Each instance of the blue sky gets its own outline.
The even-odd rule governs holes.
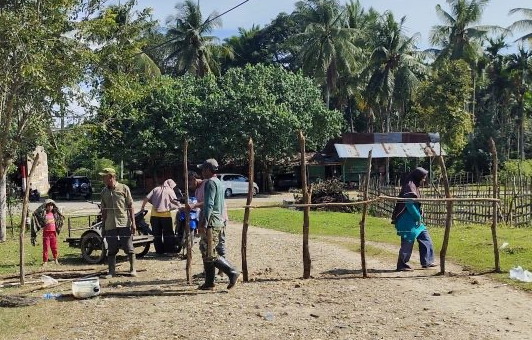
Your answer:
[[[366,8],[373,7],[381,13],[390,9],[398,19],[403,16],[407,17],[406,25],[409,35],[419,32],[421,36],[419,43],[421,48],[429,47],[428,39],[430,30],[433,25],[440,23],[435,11],[435,6],[440,3],[444,9],[448,10],[446,0],[361,0],[362,5]],[[223,28],[214,33],[222,39],[232,35],[236,35],[239,27],[249,28],[254,24],[266,25],[281,12],[291,13],[294,8],[295,0],[250,0],[250,1],[222,18]],[[491,0],[485,10],[481,24],[497,25],[506,27],[516,20],[521,19],[518,15],[508,16],[509,9],[520,7],[532,8],[532,0]],[[181,1],[157,0],[137,0],[139,8],[152,7],[154,18],[159,20],[163,26],[169,15],[175,14],[175,5]],[[204,17],[214,11],[220,13],[238,4],[244,0],[199,0]],[[344,4],[345,0],[341,0]]]

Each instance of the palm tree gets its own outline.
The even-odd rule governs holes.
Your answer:
[[[525,114],[524,101],[530,79],[530,72],[532,57],[532,51],[526,50],[520,45],[518,52],[508,56],[507,70],[510,71],[515,90],[514,94],[517,102],[517,113],[518,135],[518,148],[519,158],[524,161],[525,158],[524,146],[525,136]]]
[[[109,31],[102,31],[100,35],[96,34],[91,35],[94,42],[102,45],[101,51],[108,55],[116,57],[116,60],[106,60],[108,67],[116,72],[118,71],[138,76],[143,79],[155,78],[160,76],[161,72],[155,61],[143,51],[147,39],[146,36],[152,24],[148,19],[145,13],[137,14],[133,11],[134,2],[130,1],[122,5],[112,5],[99,15],[98,20],[106,21],[110,18],[114,19],[114,24]]]
[[[298,21],[308,24],[305,31],[295,37],[302,43],[299,58],[301,60],[303,72],[308,75],[312,76],[324,86],[326,104],[329,108],[331,92],[335,90],[340,72],[351,72],[351,68],[356,62],[356,54],[359,49],[353,43],[353,38],[356,32],[352,29],[344,25],[344,13],[337,0],[307,0],[297,2],[294,14]]]
[[[519,20],[513,23],[508,29],[513,31],[516,30],[532,30],[532,9],[528,8],[515,8],[509,11],[509,15],[517,13],[523,14],[527,18],[525,19]],[[529,42],[532,38],[532,31],[519,38],[516,40],[524,41],[528,40]]]
[[[365,72],[369,78],[365,94],[368,102],[372,103],[376,110],[381,113],[383,127],[382,131],[389,132],[391,127],[391,114],[394,109],[394,101],[399,101],[402,105],[410,99],[414,90],[420,82],[420,76],[427,72],[427,68],[422,61],[422,53],[415,50],[415,44],[418,34],[408,37],[404,35],[404,24],[407,18],[403,17],[398,24],[391,12],[385,12],[381,18],[379,23],[369,64]]]
[[[175,74],[183,74],[188,73],[198,77],[202,77],[212,71],[211,66],[213,58],[211,46],[217,41],[216,37],[208,35],[216,28],[221,27],[221,20],[214,18],[218,15],[213,11],[204,22],[202,16],[199,6],[191,0],[187,0],[183,3],[177,4],[176,8],[178,12],[177,16],[168,21],[173,25],[168,29],[167,36],[172,39],[170,55],[165,59],[174,65]]]
[[[471,63],[479,55],[480,49],[480,41],[485,37],[488,32],[495,30],[502,30],[502,28],[495,26],[473,26],[480,21],[483,11],[490,0],[446,0],[451,8],[450,12],[444,11],[439,3],[436,7],[437,14],[443,22],[443,25],[439,25],[433,26],[430,36],[431,44],[440,48],[435,50],[438,55],[437,62],[443,58],[449,58],[452,60],[463,59]]]

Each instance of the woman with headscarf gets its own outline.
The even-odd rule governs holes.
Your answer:
[[[423,222],[422,215],[421,203],[406,200],[397,202],[392,215],[392,222],[395,226],[398,234],[401,238],[401,247],[399,251],[397,266],[397,271],[411,271],[414,269],[408,265],[413,249],[414,241],[418,241],[420,256],[420,261],[423,268],[427,268],[437,266],[434,262],[434,251],[432,241],[428,232]],[[404,182],[399,197],[402,198],[421,198],[420,187],[427,177],[428,171],[423,168],[419,167],[411,172]]]
[[[145,206],[148,202],[152,204],[151,216],[150,221],[154,238],[154,244],[157,256],[161,256],[165,253],[174,253],[176,248],[176,241],[174,233],[171,214],[171,210],[181,207],[174,190],[176,183],[171,179],[167,179],[163,184],[154,188],[144,199],[141,209],[144,210]]]

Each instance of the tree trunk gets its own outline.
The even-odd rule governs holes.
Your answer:
[[[29,185],[26,185],[23,202],[22,210],[22,214],[20,226],[19,243],[19,263],[20,269],[19,273],[20,277],[20,284],[23,285],[25,284],[25,275],[24,242],[26,225],[26,221],[29,215],[28,211],[29,205],[29,193],[30,189]],[[39,153],[37,153],[32,163],[32,167],[29,173],[28,182],[32,180],[36,169],[39,163]],[[25,163],[27,164],[27,160]]]
[[[6,217],[7,205],[7,193],[6,189],[7,183],[7,169],[0,165],[0,174],[2,174],[0,178],[0,242],[5,242],[7,239]]]
[[[265,192],[273,193],[274,189],[274,187],[272,177],[272,169],[271,165],[267,164],[265,167],[266,185]]]
[[[523,96],[521,96],[519,106],[519,159],[521,160],[525,160],[525,154],[524,149],[525,139],[524,134],[525,136],[525,130],[524,128],[525,124],[524,105],[523,100],[524,100]]]
[[[327,109],[330,109],[330,90],[328,85],[326,85],[325,88],[325,95],[326,105]]]

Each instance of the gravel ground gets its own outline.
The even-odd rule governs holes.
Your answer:
[[[460,267],[448,266],[451,271],[460,274],[442,277],[433,275],[438,271],[417,269],[410,273],[397,273],[393,271],[395,263],[381,258],[368,258],[368,266],[371,270],[371,278],[362,280],[360,270],[360,255],[331,243],[331,239],[312,239],[310,251],[312,258],[312,280],[302,280],[301,236],[250,227],[248,238],[248,264],[252,281],[248,283],[239,282],[233,290],[226,291],[226,278],[221,278],[214,292],[204,292],[195,290],[201,280],[195,278],[194,285],[185,285],[185,262],[176,257],[160,259],[148,256],[139,261],[139,277],[133,279],[126,276],[101,281],[103,295],[89,300],[44,300],[34,307],[43,318],[32,323],[23,320],[19,332],[8,339],[274,339],[401,339],[532,339],[530,328],[532,295],[513,289],[482,276],[471,277],[463,274]],[[228,228],[229,259],[240,267],[240,235],[241,225],[231,224]],[[193,273],[201,272],[199,249],[195,246]],[[125,270],[128,264],[122,263],[118,270]]]

